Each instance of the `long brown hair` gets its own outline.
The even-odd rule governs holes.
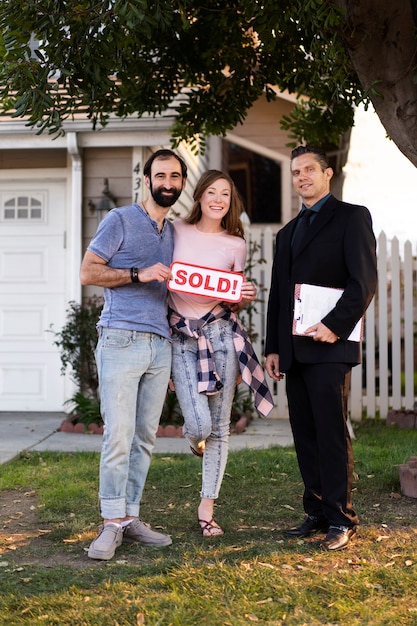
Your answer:
[[[216,181],[220,179],[224,179],[230,184],[231,190],[230,207],[227,213],[223,218],[221,224],[228,234],[244,238],[244,230],[243,225],[240,219],[240,215],[244,209],[243,201],[233,181],[229,175],[219,170],[206,170],[201,176],[195,187],[193,195],[194,203],[192,209],[185,219],[185,223],[196,224],[200,219],[202,215],[200,200],[205,190],[209,187]]]

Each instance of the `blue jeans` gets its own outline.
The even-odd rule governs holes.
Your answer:
[[[211,342],[217,372],[223,384],[223,388],[215,396],[197,392],[197,340],[181,334],[173,334],[173,360],[172,375],[178,400],[184,419],[184,434],[194,449],[201,440],[207,441],[203,458],[201,498],[217,499],[227,462],[230,428],[230,418],[239,367],[236,352],[234,347],[231,321],[220,320],[205,326],[205,333]]]
[[[99,491],[101,514],[104,519],[124,518],[126,516],[139,516],[140,503],[149,468],[157,430],[166,394],[171,368],[171,343],[157,334],[102,327],[95,353],[99,379],[101,412],[104,423],[104,429],[100,465],[100,486]]]

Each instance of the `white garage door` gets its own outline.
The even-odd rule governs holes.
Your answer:
[[[53,344],[54,336],[48,330],[51,324],[59,331],[65,322],[67,304],[65,300],[66,262],[65,238],[66,182],[62,180],[42,183],[40,177],[35,182],[27,179],[23,182],[0,180],[0,411],[61,411],[64,398],[64,379],[60,374],[60,360],[59,353]]]

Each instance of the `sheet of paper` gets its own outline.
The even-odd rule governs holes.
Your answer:
[[[297,284],[295,288],[294,309],[293,334],[298,335],[303,335],[307,328],[321,321],[322,318],[333,309],[342,295],[344,290],[307,284]],[[347,340],[360,342],[362,338],[363,320],[362,318],[358,322]]]

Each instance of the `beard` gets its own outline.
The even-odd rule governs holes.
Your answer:
[[[150,192],[154,201],[160,206],[166,208],[171,207],[178,199],[181,195],[182,189],[171,188],[169,189],[164,189],[160,187],[156,189],[153,188],[152,182],[150,182]]]

